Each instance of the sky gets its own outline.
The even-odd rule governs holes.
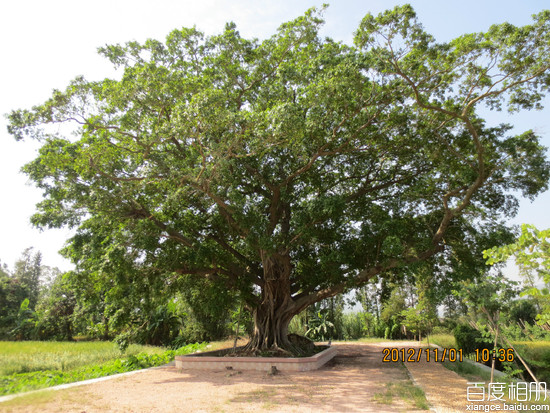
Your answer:
[[[277,1],[247,0],[218,1],[214,0],[157,0],[153,1],[131,0],[62,1],[58,0],[20,0],[0,3],[0,261],[12,268],[24,249],[32,246],[43,253],[43,264],[69,270],[73,266],[57,253],[71,233],[66,230],[39,230],[32,227],[29,220],[42,193],[31,184],[20,170],[23,165],[36,157],[38,146],[33,141],[16,142],[6,131],[7,122],[3,115],[15,109],[31,107],[48,99],[54,89],[64,89],[71,79],[83,74],[90,81],[116,76],[109,62],[97,54],[97,48],[104,45],[151,38],[162,40],[172,29],[195,26],[209,36],[220,33],[226,22],[234,21],[242,36],[262,39],[271,36],[280,24],[299,16],[312,6],[319,6],[328,1],[281,0]],[[532,14],[550,7],[550,1],[544,0],[482,0],[443,1],[437,0],[410,1],[425,29],[439,41],[447,41],[464,33],[484,31],[492,24],[506,21],[516,25],[530,24]],[[361,19],[369,12],[375,14],[404,2],[391,0],[381,1],[333,0],[324,14],[325,24],[321,34],[349,44]],[[513,124],[517,132],[532,129],[540,135],[545,146],[550,147],[550,99],[545,99],[548,107],[542,111],[512,116],[506,113],[490,114],[490,121],[496,123],[505,122]],[[530,223],[541,229],[550,227],[550,192],[545,192],[532,203],[523,199],[518,215],[510,224]]]

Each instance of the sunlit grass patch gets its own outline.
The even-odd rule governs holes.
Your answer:
[[[232,348],[234,344],[234,338],[230,338],[230,339],[218,341],[209,342],[206,346],[203,351],[213,351],[225,349],[230,348]],[[237,342],[237,347],[242,346],[248,343],[249,340],[248,337],[240,337]]]
[[[427,410],[429,409],[429,405],[424,393],[420,388],[409,381],[394,381],[386,384],[386,387],[384,392],[375,393],[373,397],[376,402],[389,405],[393,404],[394,397],[398,397],[415,408]]]
[[[125,356],[136,355],[140,353],[153,354],[162,354],[166,349],[152,346],[130,345],[123,355],[115,344],[111,342],[45,342],[33,341],[13,342],[1,341],[0,346],[0,376],[18,373],[27,373],[36,371],[47,370],[70,371],[89,364],[99,364]]]
[[[550,341],[537,340],[539,341],[520,341],[512,342],[517,351],[524,357],[532,360],[543,361],[550,361]]]
[[[435,344],[441,347],[446,348],[457,348],[455,337],[451,334],[433,334],[428,337],[430,344]],[[425,337],[422,341],[422,343],[427,344],[428,341]]]
[[[42,347],[42,351],[48,348],[49,352],[38,353],[36,348],[29,350],[29,361],[23,367],[33,366],[34,371],[16,373],[4,375],[0,375],[0,395],[17,393],[40,389],[53,386],[96,378],[166,364],[173,360],[176,355],[188,354],[205,348],[207,343],[199,343],[187,345],[175,351],[156,347],[142,346],[129,347],[131,353],[127,352],[123,355],[117,350],[111,354],[113,343],[93,343],[98,347],[89,347],[95,350],[79,354],[74,351],[78,346],[70,346],[70,350],[64,351],[53,351],[53,349],[63,349],[64,345],[77,343],[43,343],[51,345]],[[44,368],[52,360],[59,362],[56,357],[65,361],[61,365],[66,367],[72,356],[76,356],[80,365],[69,369]],[[17,355],[24,354],[25,346],[17,352],[9,346],[5,355],[8,360],[10,355],[14,361],[10,367],[18,366],[20,370],[22,366],[17,364]],[[96,353],[101,353],[101,346],[109,345],[105,352],[112,357],[106,361]]]
[[[382,338],[375,337],[371,337],[369,338],[362,338],[354,341],[369,343],[375,343],[391,341],[397,341],[395,340],[390,340]]]
[[[6,401],[2,402],[0,406],[8,411],[10,409],[23,408],[31,406],[36,410],[39,410],[41,406],[54,402],[67,403],[83,402],[83,392],[73,388],[74,389],[66,389],[58,391],[41,390],[22,395]]]
[[[452,362],[446,361],[442,364],[448,369],[455,372],[461,376],[472,382],[483,381],[490,382],[490,372],[487,371],[478,366],[473,363],[467,361],[459,362]]]

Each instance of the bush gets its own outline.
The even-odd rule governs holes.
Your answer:
[[[452,329],[450,329],[444,326],[435,326],[432,330],[430,335],[444,335],[451,334],[453,333]]]
[[[483,334],[479,331],[467,325],[460,324],[455,327],[453,331],[457,347],[460,349],[462,349],[465,354],[469,354],[474,353],[476,349],[480,350],[485,349],[492,349],[492,345],[486,342]]]
[[[509,314],[512,321],[526,323],[535,324],[536,317],[538,312],[533,302],[529,300],[525,299],[521,299],[513,302],[510,307]]]

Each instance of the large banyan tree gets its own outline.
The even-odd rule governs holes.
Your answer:
[[[478,109],[538,110],[550,83],[550,12],[541,12],[530,26],[494,25],[485,33],[467,34],[447,43],[438,43],[422,29],[409,5],[362,19],[352,46],[319,37],[320,12],[314,9],[283,25],[266,41],[242,39],[234,24],[227,24],[222,34],[208,37],[192,27],[171,32],[164,42],[153,40],[101,47],[100,52],[119,68],[120,78],[89,82],[80,76],[39,107],[11,112],[9,131],[16,139],[33,138],[42,142],[38,157],[23,169],[45,194],[32,221],[39,227],[73,226],[76,230],[65,251],[82,270],[106,271],[130,265],[169,284],[179,277],[214,284],[237,293],[255,321],[250,350],[281,349],[297,351],[286,335],[290,319],[310,305],[367,283],[371,279],[436,259],[465,261],[456,257],[479,250],[479,242],[498,244],[499,234],[509,234],[502,221],[516,212],[519,194],[531,198],[547,188],[549,172],[544,150],[532,130],[514,136],[509,125],[487,126]]]

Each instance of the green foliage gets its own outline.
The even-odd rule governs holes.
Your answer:
[[[77,264],[80,294],[88,298],[86,312],[100,317],[106,337],[130,324],[139,326],[162,303],[159,297],[181,282],[212,304],[237,294],[259,323],[285,328],[291,317],[309,306],[365,284],[377,276],[401,280],[431,258],[437,280],[464,279],[485,269],[479,250],[506,242],[511,232],[503,222],[517,211],[516,192],[531,199],[546,189],[550,173],[544,149],[532,131],[513,136],[508,125],[489,127],[481,116],[482,105],[492,109],[527,110],[540,107],[549,86],[550,56],[548,47],[550,13],[536,15],[531,25],[517,28],[505,23],[484,33],[465,35],[446,43],[438,43],[421,27],[411,6],[402,6],[375,16],[367,14],[356,31],[354,47],[320,37],[321,11],[314,9],[280,27],[268,40],[244,39],[232,22],[218,35],[206,36],[193,27],[172,31],[163,42],[152,40],[105,46],[99,52],[121,70],[118,78],[88,81],[80,76],[39,106],[10,113],[8,131],[18,140],[29,138],[42,142],[39,154],[22,169],[45,194],[31,222],[40,227],[75,227],[75,233],[63,253]],[[199,322],[211,332],[214,309],[201,314],[201,300],[187,298]],[[256,342],[275,345],[275,330]],[[392,332],[399,321],[383,316]],[[203,283],[219,295],[205,293]],[[164,335],[155,326],[149,333]]]
[[[461,324],[456,327],[453,331],[453,333],[457,347],[463,350],[464,354],[469,354],[474,353],[476,349],[482,350],[485,349],[492,349],[491,344],[487,342],[482,332],[472,327],[467,325]]]
[[[334,324],[328,320],[328,316],[327,311],[318,311],[309,321],[309,328],[306,332],[306,336],[310,338],[315,341],[325,341],[332,337],[333,335]]]
[[[546,341],[550,340],[550,331],[545,328],[541,328],[541,326],[535,323],[531,324],[526,322],[520,322],[522,323],[511,324],[507,326],[503,329],[507,337],[512,340],[519,341],[524,341],[528,340],[535,341]]]
[[[0,270],[0,338],[16,340],[49,340],[53,339],[62,340],[71,340],[73,327],[73,312],[75,304],[74,295],[69,284],[57,268],[51,268],[41,264],[42,256],[38,250],[34,255],[31,247],[23,251],[21,258],[15,264],[15,270],[11,274],[5,265]]]
[[[20,340],[33,338],[35,331],[36,315],[34,312],[40,293],[40,278],[43,268],[41,265],[41,256],[40,251],[32,255],[32,248],[27,248],[22,254],[21,258],[16,262],[14,272],[10,273],[9,269],[5,265],[0,267],[0,338],[8,338]]]
[[[422,389],[409,381],[398,381],[394,382],[386,383],[386,390],[382,393],[375,393],[373,397],[375,401],[379,403],[391,405],[394,397],[398,397],[416,409],[428,410],[430,409],[429,404]]]
[[[28,341],[20,342],[5,342],[0,342],[0,375],[8,375],[18,373],[24,373],[42,370],[56,370],[67,371],[90,364],[102,364],[108,361],[119,358],[121,354],[113,343],[96,341],[78,342]],[[164,349],[155,347],[132,344],[127,349],[126,355],[135,355],[139,353],[156,354],[162,353]]]
[[[125,358],[112,360],[101,364],[91,364],[65,371],[55,370],[43,370],[26,373],[17,373],[9,375],[0,376],[0,395],[22,392],[68,383],[96,378],[166,364],[173,360],[174,356],[188,354],[202,349],[206,347],[205,343],[200,344],[196,343],[181,348],[175,351],[169,350],[159,354],[150,354],[144,353],[132,354]]]
[[[389,324],[400,324],[403,319],[402,312],[406,310],[405,293],[399,288],[394,288],[391,293],[389,300],[383,304],[383,305],[380,317],[383,321]]]
[[[117,346],[117,347],[121,353],[125,353],[127,349],[130,344],[132,337],[132,332],[127,331],[120,334],[115,337],[113,341]]]
[[[401,314],[404,318],[402,323],[406,328],[408,332],[415,335],[415,336],[424,334],[428,332],[431,328],[431,323],[433,323],[436,318],[433,314],[428,314],[425,310],[421,305],[417,305],[416,307],[412,307],[402,311]]]
[[[174,302],[170,302],[165,305],[160,305],[150,314],[146,323],[144,331],[146,336],[145,343],[153,345],[169,345],[175,337],[174,332],[178,331],[181,325],[181,320],[176,311],[176,307]]]
[[[365,312],[357,312],[355,313],[344,313],[341,322],[341,326],[337,325],[335,329],[340,332],[336,339],[351,340],[356,340],[365,337],[377,337],[376,331],[377,323],[375,318],[372,314]]]
[[[528,287],[522,294],[532,296],[535,300],[540,308],[541,312],[537,315],[538,323],[543,324],[550,322],[550,294],[548,288],[550,284],[550,229],[540,231],[531,225],[523,224],[521,228],[521,233],[516,242],[499,247],[494,247],[484,251],[484,257],[490,265],[505,262],[509,257],[514,257],[521,274],[524,278]],[[538,288],[535,284],[538,279],[542,279],[545,285],[545,288]]]
[[[460,298],[468,307],[469,322],[478,328],[482,334],[487,334],[487,341],[491,341],[489,337],[495,338],[506,324],[508,312],[513,300],[518,295],[517,282],[508,280],[500,274],[498,275],[489,275],[482,279],[472,282],[463,281],[457,285],[457,290],[452,291],[456,297]]]
[[[76,295],[68,279],[66,274],[58,273],[52,281],[52,284],[44,291],[37,310],[38,314],[38,320],[36,326],[36,338],[46,340],[70,341],[73,339],[74,325],[74,312],[77,304],[76,299]]]
[[[459,348],[456,341],[455,337],[451,331],[451,333],[447,332],[442,332],[438,331],[436,326],[433,332],[429,337],[429,342],[439,346],[443,348]]]
[[[505,280],[502,275],[486,277],[484,280],[472,283],[463,282],[460,290],[454,292],[469,305],[472,318],[471,323],[475,325],[482,337],[473,341],[478,343],[485,342],[485,346],[489,351],[498,350],[499,343],[505,348],[510,348],[510,338],[518,338],[519,334],[514,325],[508,327],[506,323],[510,318],[510,309],[513,299],[517,297],[517,283]],[[521,362],[521,370],[527,370],[530,376],[535,377],[525,359],[519,357],[515,360]],[[502,369],[501,362],[493,359],[492,368]],[[509,363],[505,363],[505,367],[512,375],[516,369]],[[529,335],[528,323],[523,323],[524,327],[522,334]],[[455,335],[458,345],[464,346],[464,338],[459,342],[459,336]],[[493,370],[491,370],[491,379],[493,374]],[[481,348],[477,343],[476,348]]]
[[[29,299],[25,298],[21,303],[17,316],[15,320],[15,324],[13,328],[9,333],[9,335],[17,340],[29,340],[34,336],[37,320],[36,313],[29,308]]]
[[[435,303],[431,300],[426,291],[426,287],[422,288],[417,288],[418,292],[418,301],[414,307],[407,308],[400,313],[403,318],[402,324],[406,327],[407,331],[415,335],[421,336],[429,333],[432,329],[432,327],[438,323],[437,310]]]
[[[466,378],[470,381],[482,380],[488,382],[490,381],[490,373],[473,363],[466,361],[458,362],[451,362],[447,361],[443,363],[444,367]]]
[[[40,284],[43,268],[41,264],[42,258],[40,250],[33,254],[33,247],[24,250],[20,259],[16,261],[13,276],[21,282],[22,287],[26,290],[29,301],[28,304],[31,310],[34,310],[38,302],[40,291]]]
[[[509,310],[509,316],[511,321],[518,323],[527,323],[532,324],[535,322],[537,315],[537,309],[534,304],[532,300],[524,299],[520,299],[513,302]]]
[[[208,280],[191,280],[188,278],[180,279],[179,287],[182,293],[177,296],[181,298],[181,306],[179,310],[182,313],[183,325],[181,329],[181,335],[186,338],[186,342],[194,342],[220,340],[230,334],[230,325],[232,321],[231,316],[234,310],[239,304],[235,295],[229,290],[218,283],[214,283]],[[250,332],[251,319],[249,314],[242,316],[243,325],[246,327],[244,331]]]
[[[500,275],[488,275],[482,279],[473,282],[465,281],[457,284],[457,288],[454,292],[455,295],[468,305],[471,310],[478,312],[480,317],[489,316],[493,316],[498,312],[510,306],[513,299],[518,296],[518,282],[511,281]]]
[[[293,317],[289,324],[288,331],[289,334],[295,334],[301,336],[305,336],[308,329],[307,324],[307,320],[306,311],[298,314]]]
[[[512,343],[516,349],[525,360],[539,381],[546,382],[550,381],[550,340],[546,339],[547,340],[527,341],[516,341]],[[529,375],[521,365],[519,367],[521,372],[525,377],[529,377]]]
[[[302,336],[308,336],[313,339],[322,341],[330,338],[334,340],[345,340],[358,339],[365,336],[368,324],[366,320],[370,319],[370,314],[360,313],[348,313],[344,312],[344,299],[341,295],[320,302],[310,307],[306,310],[294,317],[290,322],[288,332]]]

